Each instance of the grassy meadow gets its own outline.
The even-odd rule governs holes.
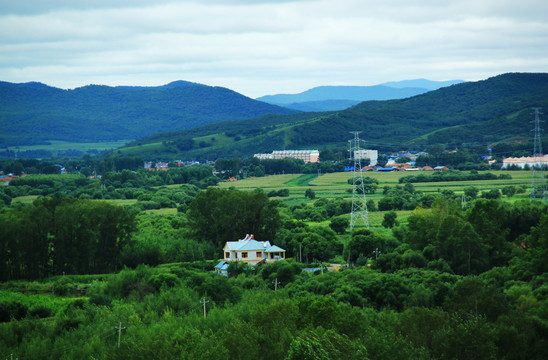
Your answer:
[[[8,150],[13,151],[23,151],[44,150],[54,152],[64,151],[71,150],[75,150],[85,152],[92,150],[102,151],[107,150],[115,149],[124,145],[131,140],[108,141],[87,143],[79,142],[57,141],[52,140],[47,142],[50,144],[33,145],[19,146],[14,146],[8,147]]]

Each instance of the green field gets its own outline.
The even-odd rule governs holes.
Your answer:
[[[312,201],[304,196],[306,190],[310,188],[316,193],[316,199],[352,199],[351,186],[347,181],[354,175],[350,172],[336,172],[338,173],[321,174],[320,176],[307,174],[287,174],[245,179],[234,182],[223,182],[218,185],[222,188],[233,188],[250,191],[260,188],[267,192],[274,190],[289,189],[289,197],[272,199],[282,200],[289,205],[304,203],[311,203]],[[510,174],[513,179],[502,179],[490,180],[414,183],[415,190],[427,194],[434,194],[446,190],[454,191],[456,195],[461,195],[466,187],[473,186],[482,191],[487,191],[493,189],[501,189],[506,186],[512,185],[517,186],[530,186],[531,173],[527,171],[489,171],[495,175],[504,174]],[[379,188],[375,194],[366,195],[367,200],[373,200],[377,202],[383,197],[382,190],[384,186],[395,187],[401,177],[416,174],[408,172],[364,172],[363,175],[379,180]],[[379,231],[385,230],[381,224],[385,212],[369,212],[369,219],[370,227]],[[513,202],[520,199],[526,199],[530,196],[527,191],[523,194],[517,194],[510,198],[503,196],[503,200]],[[404,224],[412,211],[398,211],[398,220]]]
[[[118,141],[92,142],[92,143],[73,142],[59,141],[47,141],[50,143],[46,145],[39,145],[17,146],[8,147],[8,150],[13,151],[25,151],[44,150],[53,152],[57,152],[71,150],[75,150],[85,152],[92,150],[102,151],[107,150],[115,149],[120,147],[126,144],[132,140],[120,140]]]

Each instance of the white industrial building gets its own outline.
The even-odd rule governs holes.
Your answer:
[[[272,159],[277,159],[290,158],[301,159],[306,163],[310,162],[314,163],[319,162],[319,150],[276,150],[271,153],[255,154],[254,153],[254,157],[261,159],[259,160]]]
[[[354,151],[354,155],[355,159],[362,159],[360,160],[366,159],[370,159],[370,163],[369,166],[374,166],[377,164],[378,158],[378,150],[371,150],[359,149],[361,150],[356,150]]]
[[[511,157],[503,159],[503,163],[502,167],[503,169],[515,166],[523,169],[526,165],[530,168],[537,167],[548,167],[548,154],[543,156],[529,157]]]

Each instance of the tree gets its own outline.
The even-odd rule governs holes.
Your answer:
[[[316,195],[314,191],[310,188],[308,188],[305,192],[305,197],[307,197],[311,199],[314,199]]]
[[[442,220],[437,235],[437,240],[435,244],[436,250],[443,259],[447,261],[451,268],[455,273],[468,275],[473,273],[478,274],[486,270],[487,260],[487,251],[486,246],[477,235],[470,223],[461,217],[456,215],[449,215]]]
[[[479,189],[474,186],[470,186],[465,188],[464,189],[464,193],[468,199],[475,199],[477,196],[479,192]]]
[[[502,190],[502,194],[508,197],[513,197],[511,196],[515,195],[517,190],[515,186],[511,185],[509,186],[505,186]]]
[[[397,213],[394,211],[390,211],[386,213],[385,212],[384,217],[382,222],[382,226],[386,228],[392,228],[397,225],[399,225],[399,223],[397,219]]]
[[[513,246],[506,238],[510,231],[507,224],[508,214],[505,203],[499,200],[483,199],[477,199],[467,213],[467,219],[472,225],[479,237],[486,246],[488,253],[489,267],[498,266],[504,266],[510,258]]]
[[[331,229],[337,233],[338,234],[344,234],[346,230],[347,227],[349,226],[350,222],[347,217],[337,217],[332,219],[329,225]]]
[[[483,191],[481,196],[482,198],[491,199],[499,199],[501,196],[501,194],[499,190],[497,189],[492,189],[488,191]]]
[[[428,155],[432,156],[438,166],[442,155],[445,151],[445,146],[441,144],[435,144],[437,145],[432,145],[427,148],[427,151]]]
[[[228,241],[237,241],[247,234],[254,234],[255,238],[261,241],[273,241],[277,230],[280,225],[280,218],[275,203],[270,201],[265,193],[260,191],[246,192],[235,190],[226,190],[215,188],[208,188],[207,190],[199,193],[190,205],[188,216],[188,223],[191,235],[196,240],[204,242],[212,242],[219,250]]]

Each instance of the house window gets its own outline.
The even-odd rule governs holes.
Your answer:
[[[257,251],[256,253],[256,257],[259,258],[263,257],[262,256],[262,252],[261,251]]]
[[[242,252],[241,255],[242,258],[248,258],[248,252]]]
[[[228,258],[226,259],[230,258],[230,252],[225,252],[225,258]]]

